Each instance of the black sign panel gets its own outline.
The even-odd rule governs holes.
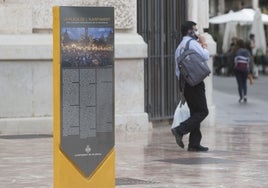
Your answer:
[[[109,7],[60,7],[61,57],[61,139],[60,143],[61,149],[86,176],[90,176],[111,150],[114,146],[114,50],[114,9]]]

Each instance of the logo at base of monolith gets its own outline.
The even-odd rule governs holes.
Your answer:
[[[102,153],[97,153],[91,152],[92,150],[88,144],[85,149],[85,151],[86,153],[75,154],[74,156],[77,157],[91,157],[98,156],[102,156]]]

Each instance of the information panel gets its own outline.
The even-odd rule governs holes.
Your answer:
[[[114,51],[114,12],[113,8],[105,7],[60,7],[60,69],[61,73],[60,82],[60,98],[61,122],[60,145],[61,149],[86,176],[90,176],[104,159],[114,146]]]

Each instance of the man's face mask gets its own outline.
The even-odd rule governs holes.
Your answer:
[[[195,31],[194,29],[194,33],[198,38],[199,34],[199,33],[197,29]]]
[[[198,29],[193,29],[190,31],[190,35],[193,39],[197,40],[199,35]]]

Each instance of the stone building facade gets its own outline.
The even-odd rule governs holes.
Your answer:
[[[141,36],[137,33],[136,24],[137,5],[136,0],[47,0],[40,1],[29,0],[0,0],[0,81],[1,89],[0,96],[1,100],[0,117],[0,133],[5,134],[15,134],[52,133],[53,105],[53,78],[52,61],[53,57],[52,30],[52,20],[53,22],[52,9],[53,6],[111,6],[115,7],[115,112],[115,124],[116,128],[129,131],[138,130],[146,130],[151,127],[147,114],[144,110],[144,60],[147,56],[147,45]],[[208,0],[198,0],[200,1],[188,0],[188,6],[189,18],[195,21],[201,25],[201,29],[208,27]],[[208,102],[211,114],[209,118],[207,118],[208,124],[213,124],[213,120],[215,108],[213,104],[212,95],[212,78],[208,78],[207,81]],[[215,53],[215,44],[210,35],[206,34],[212,54]],[[201,11],[198,7],[202,7]]]

